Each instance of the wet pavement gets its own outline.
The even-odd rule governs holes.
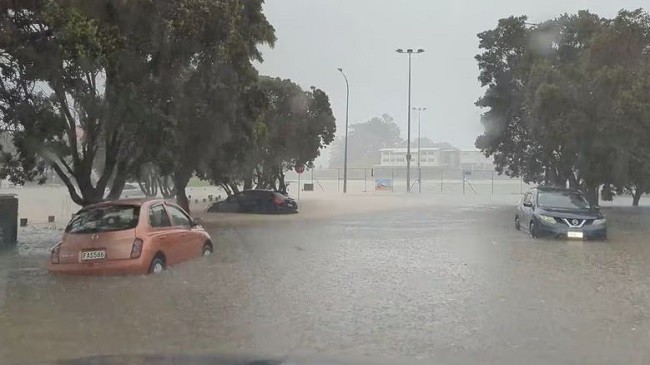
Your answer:
[[[422,207],[301,221],[258,222],[241,227],[229,226],[212,229],[216,255],[177,266],[155,277],[76,278],[51,276],[44,268],[48,247],[57,240],[59,231],[32,232],[30,241],[0,255],[0,363],[25,363],[92,355],[117,354],[236,353],[276,356],[302,354],[385,357],[403,360],[434,359],[439,364],[501,363],[550,364],[650,364],[650,240],[650,209],[604,208],[610,224],[609,242],[584,242],[553,240],[534,240],[513,228],[513,207],[497,204],[463,205]]]

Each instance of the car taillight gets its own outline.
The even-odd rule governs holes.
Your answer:
[[[135,239],[135,241],[133,243],[131,252],[130,257],[133,258],[139,258],[141,254],[142,250],[143,242],[141,239]]]
[[[51,263],[54,264],[59,264],[60,262],[60,251],[61,245],[60,243],[58,244],[52,248],[51,253]]]
[[[284,204],[284,199],[280,197],[275,197],[273,200],[273,202],[275,205],[280,206]]]

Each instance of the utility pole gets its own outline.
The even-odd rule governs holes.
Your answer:
[[[424,49],[420,49],[416,50],[412,49],[407,49],[406,51],[402,49],[397,49],[396,52],[402,54],[408,54],[408,113],[407,142],[407,153],[406,157],[407,165],[406,178],[407,192],[411,192],[410,179],[410,168],[411,156],[410,149],[411,127],[411,95],[412,73],[412,54],[418,54],[426,52]]]

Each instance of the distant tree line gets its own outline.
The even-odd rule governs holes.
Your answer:
[[[363,123],[353,123],[349,126],[348,145],[348,166],[352,168],[367,168],[372,167],[381,163],[381,154],[380,149],[386,148],[407,147],[407,142],[400,136],[400,130],[398,126],[390,115],[385,114],[380,117],[375,117]],[[339,133],[338,137],[332,144],[331,148],[329,166],[331,168],[342,168],[344,165],[344,150],[345,142],[343,133]],[[445,142],[435,142],[427,137],[422,137],[419,142],[421,148],[440,148],[449,149],[454,147],[450,144]],[[411,147],[416,149],[418,145],[418,140],[416,138],[411,141]]]
[[[586,11],[560,17],[535,25],[528,24],[526,17],[512,17],[500,20],[496,28],[479,34],[481,53],[476,56],[480,70],[480,81],[486,92],[476,104],[486,110],[481,119],[485,130],[475,143],[487,156],[492,156],[499,172],[509,176],[522,177],[527,182],[552,184],[582,189],[592,202],[598,202],[599,194],[610,200],[614,194],[629,193],[633,195],[633,204],[638,205],[641,195],[650,192],[650,15],[643,10],[621,11],[614,19],[605,19]]]
[[[145,192],[177,198],[178,203],[187,209],[189,205],[185,189],[192,175],[223,185],[229,192],[251,187],[276,188],[284,184],[284,171],[298,164],[310,166],[323,148],[334,140],[335,123],[327,94],[316,88],[304,90],[290,81],[259,76],[251,62],[263,60],[258,46],[275,42],[275,31],[262,12],[263,0],[165,0],[161,1],[83,0],[9,0],[0,3],[0,128],[5,137],[9,135],[15,149],[1,151],[0,177],[19,183],[34,181],[44,182],[46,170],[53,169],[67,188],[74,203],[84,205],[119,197],[126,181],[137,180]]]

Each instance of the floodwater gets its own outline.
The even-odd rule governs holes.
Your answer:
[[[44,268],[49,247],[57,241],[59,231],[22,232],[23,241],[16,249],[0,253],[0,357],[2,363],[29,363],[94,355],[208,353],[238,353],[274,356],[299,353],[325,355],[386,357],[401,360],[434,359],[439,364],[502,363],[548,364],[650,364],[650,241],[650,210],[618,207],[604,209],[610,224],[609,242],[584,242],[553,240],[534,240],[513,228],[513,207],[497,204],[427,207],[395,207],[394,211],[347,215],[310,220],[270,219],[239,227],[230,225],[212,228],[217,254],[175,267],[158,276],[140,277],[83,278],[51,276]]]

